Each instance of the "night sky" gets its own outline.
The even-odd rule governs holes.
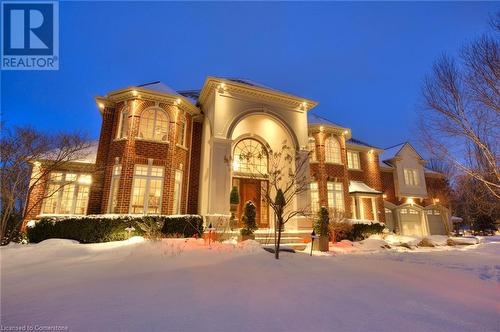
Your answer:
[[[3,71],[1,79],[2,119],[8,125],[31,125],[46,131],[81,130],[94,139],[99,136],[100,116],[92,97],[120,88],[160,80],[175,89],[200,89],[208,75],[244,78],[320,102],[313,112],[352,129],[354,136],[380,147],[387,147],[418,136],[414,124],[419,101],[421,81],[441,52],[455,53],[462,44],[488,30],[487,17],[500,9],[499,3],[211,3],[64,2],[60,4],[60,71]]]

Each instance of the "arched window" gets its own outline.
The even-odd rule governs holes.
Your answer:
[[[325,139],[325,162],[328,163],[334,163],[341,164],[341,154],[340,145],[338,141],[338,140],[331,136]]]
[[[129,115],[128,110],[129,109],[125,108],[120,112],[119,124],[117,134],[117,138],[125,138],[128,136],[129,120]]]
[[[155,108],[153,109],[147,109],[142,112],[140,120],[139,133],[139,137],[145,139],[158,141],[162,141],[164,142],[168,140],[168,130],[169,120],[167,115],[164,111],[160,109]]]
[[[244,139],[237,143],[234,149],[233,160],[233,170],[234,172],[251,174],[264,175],[268,173],[268,156],[265,147],[259,142],[253,139]]]
[[[310,161],[317,161],[316,150],[316,141],[314,137],[309,137],[308,146],[308,148],[310,152]]]

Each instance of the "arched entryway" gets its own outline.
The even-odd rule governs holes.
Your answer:
[[[240,200],[237,212],[238,221],[240,228],[242,224],[241,218],[243,213],[243,209],[246,202],[252,201],[256,207],[256,223],[259,228],[269,228],[268,206],[263,197],[263,192],[267,191],[268,182],[267,178],[268,170],[268,155],[267,148],[258,140],[254,138],[245,138],[238,141],[234,146],[232,158],[232,170],[233,176],[232,181],[232,185],[238,189]]]

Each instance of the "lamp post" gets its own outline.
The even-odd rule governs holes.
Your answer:
[[[314,229],[311,234],[311,245],[310,256],[312,256],[312,253],[314,244],[314,240],[318,238],[318,237],[315,232]]]
[[[130,227],[125,228],[125,231],[129,232],[128,233],[128,238],[130,238],[131,234],[131,232],[135,231],[135,228],[132,226],[128,226]]]
[[[212,223],[210,223],[207,229],[208,233],[209,243],[209,247],[211,247],[211,242],[212,232],[215,231],[215,228],[213,228]]]

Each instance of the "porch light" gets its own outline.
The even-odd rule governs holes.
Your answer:
[[[347,130],[346,130],[342,133],[345,135],[347,135],[349,131]]]
[[[98,103],[98,107],[101,109],[105,108],[104,107],[104,104],[102,103]]]
[[[132,91],[133,96],[137,96],[138,94],[139,93],[135,90]]]
[[[433,203],[439,203],[440,201],[440,199],[439,198],[435,198],[433,201],[435,202]]]
[[[413,205],[414,203],[414,199],[412,198],[408,198],[407,201],[408,204]]]
[[[388,195],[384,194],[382,195],[383,199],[386,199],[388,197],[386,196]]]
[[[177,98],[175,102],[176,105],[180,105],[181,103],[181,99],[179,98]]]
[[[312,256],[312,253],[314,244],[314,240],[318,238],[318,237],[315,232],[313,228],[313,231],[311,233],[311,245],[310,256]]]

